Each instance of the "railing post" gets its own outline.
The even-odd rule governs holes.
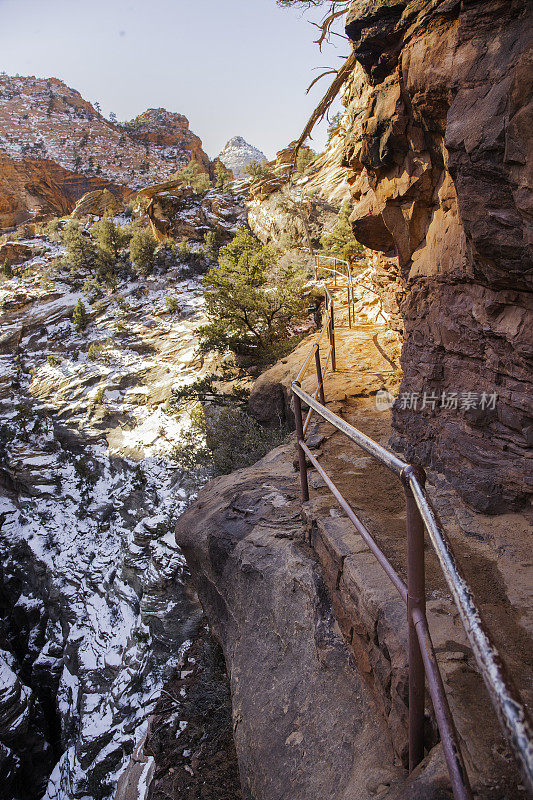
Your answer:
[[[348,299],[347,306],[348,304],[348,314],[349,328],[351,328],[351,296],[350,298],[351,293],[350,288],[350,284],[348,283],[347,291]]]
[[[333,305],[333,301],[331,301],[330,308],[330,339],[332,350],[331,358],[332,366],[332,371],[336,371],[336,359],[335,336],[334,311]]]
[[[324,389],[322,369],[321,365],[320,356],[320,350],[318,342],[317,344],[315,354],[315,359],[317,375],[319,390],[319,396],[321,404],[326,405]]]
[[[408,627],[409,668],[409,770],[412,771],[424,757],[424,728],[425,672],[413,615],[413,610],[418,609],[425,614],[425,584],[424,539],[425,527],[410,486],[409,477],[415,474],[422,486],[425,482],[425,473],[422,468],[409,465],[402,471],[406,502],[407,554],[408,559],[407,572],[408,603],[407,601]]]
[[[301,399],[297,394],[293,392],[295,416],[295,423],[297,439],[297,444],[299,467],[302,502],[309,501],[309,490],[307,476],[307,470],[306,457],[300,445],[304,438],[303,429],[303,423]],[[293,383],[300,387],[300,383],[296,381]]]

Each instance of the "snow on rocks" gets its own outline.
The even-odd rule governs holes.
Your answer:
[[[267,161],[265,155],[257,148],[249,144],[240,136],[235,136],[228,141],[218,157],[227,168],[232,170],[235,179],[242,178],[246,173],[246,167],[256,162],[263,163]]]
[[[11,611],[0,615],[0,624],[9,652],[0,658],[0,670],[6,688],[0,695],[0,757],[8,759],[12,776],[20,775],[22,752],[33,753],[26,775],[28,796],[40,786],[46,800],[111,797],[123,767],[145,731],[148,716],[164,681],[180,658],[180,647],[194,632],[199,613],[183,587],[184,559],[170,532],[198,484],[194,475],[184,475],[172,457],[188,422],[177,414],[171,402],[173,389],[199,377],[195,331],[203,319],[202,287],[199,279],[182,280],[178,265],[162,275],[118,285],[116,293],[91,306],[87,295],[59,275],[47,286],[27,268],[0,286],[7,331],[16,332],[4,339],[0,355],[0,480],[0,556],[4,565],[2,584]],[[92,319],[84,332],[77,332],[71,322],[72,310],[81,297]],[[165,313],[165,297],[170,293],[179,300],[180,313]],[[29,713],[34,715],[29,749],[26,721]],[[13,745],[10,731],[25,733]],[[23,662],[12,654],[25,652]],[[59,738],[51,730],[57,724]]]

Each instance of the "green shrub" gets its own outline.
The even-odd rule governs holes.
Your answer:
[[[220,251],[219,265],[208,272],[204,280],[206,289],[204,297],[208,323],[199,330],[201,353],[211,350],[222,352],[228,349],[257,363],[267,363],[290,345],[292,326],[302,318],[306,310],[306,305],[301,292],[302,277],[294,265],[278,263],[274,251],[264,246],[245,229],[240,228],[234,239]]]
[[[271,168],[267,162],[263,162],[255,161],[248,165],[245,169],[246,174],[253,178],[253,179],[270,177],[273,173]]]
[[[195,161],[190,161],[186,167],[177,171],[170,176],[174,180],[181,180],[185,186],[190,187],[197,195],[203,195],[207,193],[211,187],[211,180],[205,170]]]
[[[331,140],[333,136],[337,134],[340,128],[343,115],[342,112],[338,112],[337,114],[332,117],[329,123],[327,131],[328,135],[328,145]]]
[[[13,269],[6,259],[2,267],[2,274],[8,279],[13,277]]]
[[[93,406],[100,406],[105,405],[105,387],[100,387],[95,394],[92,401]]]
[[[74,310],[73,315],[73,324],[77,331],[80,332],[84,331],[87,326],[89,322],[89,318],[84,305],[81,299],[79,299]]]
[[[47,358],[47,362],[50,366],[54,367],[58,366],[60,362],[59,361],[56,357],[52,355],[48,355]]]
[[[149,229],[145,228],[136,228],[133,234],[130,244],[130,258],[133,265],[137,272],[144,276],[149,275],[154,266],[154,255],[157,244],[153,235]]]
[[[48,274],[43,274],[40,279],[39,283],[41,288],[45,291],[51,291],[55,288],[55,284],[50,278]]]
[[[253,464],[282,442],[289,432],[286,428],[265,429],[242,408],[227,407],[203,412],[199,407],[190,415],[191,425],[173,456],[184,470],[206,468],[217,474],[226,474]]]
[[[180,304],[178,298],[174,295],[166,295],[165,304],[165,310],[169,313],[175,313],[180,310]]]
[[[88,350],[87,357],[89,360],[98,361],[104,364],[109,364],[110,360],[110,355],[107,351],[105,343],[94,343],[90,345]]]
[[[315,162],[317,158],[317,154],[310,148],[306,146],[302,146],[299,151],[296,162],[296,173],[302,174]]]
[[[343,204],[339,212],[336,223],[331,231],[321,237],[321,245],[324,251],[349,261],[366,255],[363,247],[355,238],[349,218],[351,211],[351,206],[350,201],[346,200]]]
[[[175,248],[175,253],[177,257],[180,262],[185,263],[191,259],[193,252],[187,240],[183,239]]]
[[[61,239],[60,222],[58,218],[54,218],[48,222],[44,228],[44,233],[47,238],[54,242],[58,243]]]

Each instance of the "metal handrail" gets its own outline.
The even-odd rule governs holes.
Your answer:
[[[383,299],[381,295],[377,290],[358,279],[353,279],[350,262],[346,260],[340,259],[335,256],[327,256],[320,253],[315,253],[315,279],[318,284],[320,270],[331,273],[334,277],[334,286],[337,287],[337,277],[347,278],[347,297],[348,319],[350,329],[352,325],[352,317],[355,321],[355,305],[354,286],[360,287],[372,293],[379,299],[380,307],[378,314],[381,314],[386,319],[383,310]],[[333,267],[327,267],[320,263],[322,259],[333,263]],[[347,273],[345,274],[337,269],[338,266],[343,266]]]
[[[426,493],[424,471],[419,467],[409,464],[328,409],[325,404],[324,379],[330,357],[335,372],[334,306],[328,287],[324,284],[326,299],[326,320],[317,341],[313,345],[291,386],[294,401],[299,469],[302,500],[308,501],[307,460],[315,467],[339,504],[371,550],[406,604],[409,633],[409,769],[413,769],[424,757],[424,689],[426,677],[452,786],[456,800],[472,800],[472,794],[457,735],[431,639],[425,608],[424,534],[427,530],[441,568],[459,613],[478,666],[501,724],[508,738],[526,784],[533,797],[533,727],[524,703],[508,674],[474,600],[472,593],[455,559],[451,545]],[[401,579],[346,500],[305,443],[305,435],[313,411],[317,413],[353,442],[386,467],[402,480],[406,499],[406,517],[408,562],[407,586]],[[301,388],[301,382],[314,353],[318,388],[312,396]],[[322,367],[320,357],[320,341],[326,329],[329,333],[330,345],[326,363]],[[302,402],[309,406],[304,424]]]

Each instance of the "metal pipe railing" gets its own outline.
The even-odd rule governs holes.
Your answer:
[[[337,285],[337,276],[341,275],[347,279],[347,296],[348,319],[350,329],[352,325],[352,318],[355,323],[355,303],[354,286],[356,285],[375,295],[379,300],[380,305],[379,313],[386,320],[383,310],[383,299],[379,291],[360,280],[354,280],[352,274],[350,262],[333,256],[327,256],[320,253],[315,253],[315,279],[318,283],[320,270],[333,274],[335,279],[334,282],[335,288]],[[320,261],[325,261],[334,262],[332,267],[323,266]],[[345,274],[339,272],[338,266],[345,269]]]
[[[327,316],[318,341],[314,343],[292,386],[294,400],[298,457],[302,500],[309,500],[307,460],[314,466],[337,501],[369,547],[407,605],[409,665],[409,769],[413,769],[424,758],[424,710],[426,677],[455,799],[472,800],[472,794],[459,743],[430,636],[425,607],[424,536],[427,530],[441,568],[459,612],[476,660],[501,724],[507,735],[529,791],[533,794],[533,728],[525,705],[509,676],[480,614],[469,587],[456,562],[451,546],[426,493],[424,470],[409,464],[328,409],[325,404],[324,378],[331,354],[332,369],[336,369],[334,306],[329,289],[325,286]],[[305,435],[313,412],[317,413],[352,441],[402,480],[406,499],[407,564],[407,587],[305,443]],[[301,381],[314,353],[318,388],[312,396],[301,388]],[[325,364],[321,366],[319,342],[327,328],[330,339],[330,348]],[[302,405],[309,407],[304,423]],[[315,273],[318,279],[319,264],[317,259]]]

